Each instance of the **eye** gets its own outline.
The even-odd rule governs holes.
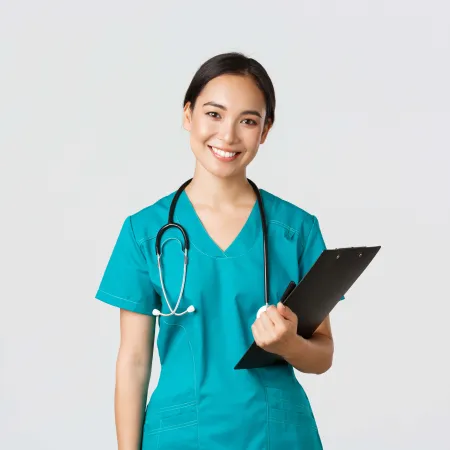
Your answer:
[[[220,117],[218,113],[213,111],[211,111],[205,114],[211,117],[216,118],[217,118],[218,115]],[[214,116],[215,115],[217,116]]]
[[[249,125],[257,125],[257,122],[251,119],[244,119],[244,123],[245,121],[250,122],[252,123],[246,123]]]

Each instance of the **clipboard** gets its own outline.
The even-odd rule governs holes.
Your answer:
[[[381,246],[364,247],[354,247],[331,249],[324,250],[302,280],[297,284],[291,281],[285,291],[280,301],[291,309],[298,316],[298,325],[297,334],[307,339],[311,337],[317,328],[329,314],[344,295],[357,280],[380,250]],[[281,356],[266,351],[253,342],[249,348],[234,368],[235,370],[257,368],[275,365],[288,364]]]

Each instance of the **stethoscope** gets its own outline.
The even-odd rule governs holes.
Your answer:
[[[189,239],[185,230],[180,224],[174,222],[174,213],[177,202],[181,194],[186,187],[192,180],[192,178],[181,185],[175,194],[171,203],[169,212],[168,223],[162,227],[158,232],[155,245],[156,249],[157,261],[159,274],[163,296],[171,313],[162,313],[159,309],[154,309],[152,313],[156,316],[162,316],[166,317],[174,315],[181,316],[187,313],[191,313],[195,311],[195,307],[191,304],[184,312],[177,312],[179,306],[184,292],[188,260]],[[167,294],[163,279],[163,272],[161,262],[162,251],[161,240],[164,232],[171,228],[176,228],[182,233],[184,242],[184,247],[183,251],[184,255],[183,274],[182,283],[178,298],[174,308],[171,307]],[[265,304],[257,311],[257,318],[259,318],[262,312],[266,310],[269,305],[269,300],[268,257],[267,228],[263,204],[259,189],[253,181],[247,179],[256,194],[260,212],[263,238],[264,272],[264,286]]]

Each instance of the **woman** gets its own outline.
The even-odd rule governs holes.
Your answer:
[[[332,364],[333,344],[329,318],[324,321],[310,339],[306,340],[296,334],[297,318],[293,312],[278,302],[290,281],[299,282],[325,248],[316,216],[264,190],[259,190],[264,208],[259,207],[255,187],[246,177],[246,170],[274,124],[275,96],[271,80],[260,63],[236,52],[216,56],[204,63],[195,75],[184,99],[184,127],[190,134],[190,144],[197,162],[192,180],[180,193],[174,211],[174,221],[184,227],[190,243],[186,273],[182,232],[173,227],[165,231],[160,243],[162,267],[160,271],[155,250],[158,232],[167,222],[175,191],[126,219],[95,297],[120,308],[121,339],[116,371],[115,411],[119,450],[140,449],[240,449],[244,450],[281,449],[321,449],[322,445],[310,403],[293,370],[319,374],[328,370]],[[234,368],[253,340],[261,347],[284,358],[288,364],[247,370]],[[145,407],[154,344],[155,316],[159,321],[158,346],[161,368],[159,383]],[[267,228],[269,306],[257,319],[257,312],[264,303],[264,266],[261,210],[264,211]]]

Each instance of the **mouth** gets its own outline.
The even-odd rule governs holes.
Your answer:
[[[207,145],[213,155],[214,156],[218,159],[222,161],[226,161],[228,162],[233,161],[237,158],[238,158],[241,153],[242,152],[230,152],[222,150],[218,148]]]

